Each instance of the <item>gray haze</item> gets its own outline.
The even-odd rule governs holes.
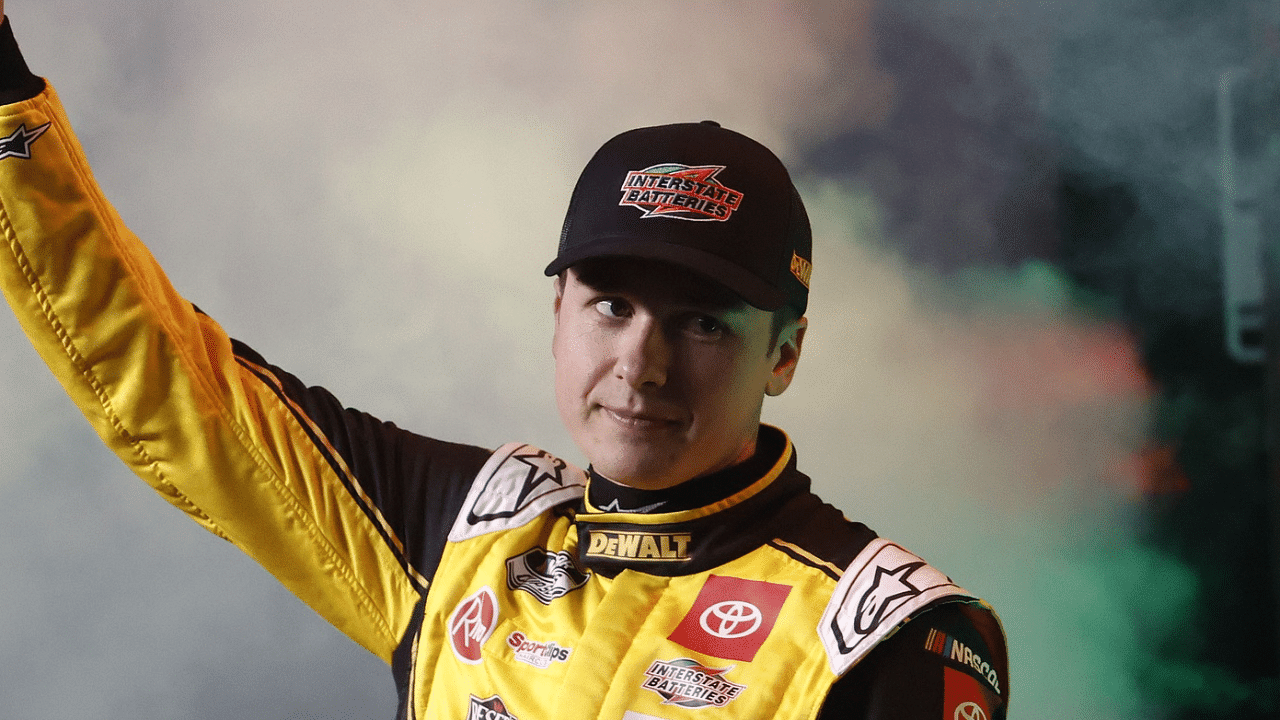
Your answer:
[[[1066,279],[1043,262],[943,277],[894,253],[896,227],[866,184],[808,167],[808,154],[838,134],[884,127],[905,85],[875,62],[868,2],[655,2],[637,5],[574,2],[258,1],[10,0],[8,9],[31,66],[57,86],[106,191],[186,296],[273,362],[357,406],[427,434],[490,446],[519,438],[581,461],[554,412],[550,382],[551,287],[540,271],[551,255],[575,172],[599,143],[619,130],[643,124],[712,118],[767,142],[795,166],[817,233],[811,329],[796,385],[766,407],[767,419],[789,430],[820,493],[852,517],[910,546],[997,607],[1010,635],[1014,717],[1149,717],[1134,677],[1196,602],[1194,579],[1174,562],[1139,545],[1132,517],[1140,483],[1129,453],[1143,447],[1149,389],[1126,329],[1072,307]],[[0,466],[0,714],[16,718],[389,718],[395,705],[391,676],[381,663],[325,625],[234,549],[199,530],[123,470],[84,426],[6,314],[0,314],[0,450],[9,461]],[[1125,26],[1159,37],[1170,58],[1211,41],[1199,30],[1186,37],[1088,3],[913,4],[912,17],[969,33],[974,55],[1009,45],[1030,89],[1056,76],[1053,43],[1083,37],[1111,49],[1115,84],[1104,98],[1086,91],[1028,102],[1096,154],[1123,153],[1108,128],[1156,122],[1180,80],[1146,48],[1116,49]]]

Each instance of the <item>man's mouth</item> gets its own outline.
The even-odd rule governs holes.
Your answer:
[[[673,426],[678,423],[678,420],[668,415],[640,410],[632,410],[603,406],[600,406],[602,413],[623,427],[636,430],[652,430],[665,429]]]

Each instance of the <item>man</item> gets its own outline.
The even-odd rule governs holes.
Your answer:
[[[788,436],[759,422],[763,398],[787,390],[802,352],[811,261],[809,225],[802,202],[780,160],[757,142],[712,123],[685,123],[628,131],[608,141],[588,163],[573,191],[557,255],[545,271],[554,278],[556,397],[562,420],[591,465],[580,471],[543,450],[515,442],[493,450],[425,438],[356,411],[265,361],[175,292],[151,257],[101,197],[52,90],[26,69],[6,19],[0,32],[0,161],[0,286],[32,342],[108,446],[167,500],[250,555],[336,627],[392,665],[404,718],[677,718],[694,716],[808,718],[992,718],[1006,715],[1008,678],[1003,635],[990,609],[911,553],[851,521],[810,493]]]

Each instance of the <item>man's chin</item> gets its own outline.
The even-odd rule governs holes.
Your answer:
[[[633,457],[626,462],[618,462],[607,459],[602,462],[593,461],[592,465],[596,473],[618,484],[642,490],[657,490],[676,486],[688,479],[669,465],[637,463]]]

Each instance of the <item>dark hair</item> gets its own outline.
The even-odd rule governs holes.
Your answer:
[[[802,315],[795,306],[785,305],[772,313],[771,322],[770,339],[768,347],[769,353],[775,350],[782,331],[790,324],[799,319]]]

